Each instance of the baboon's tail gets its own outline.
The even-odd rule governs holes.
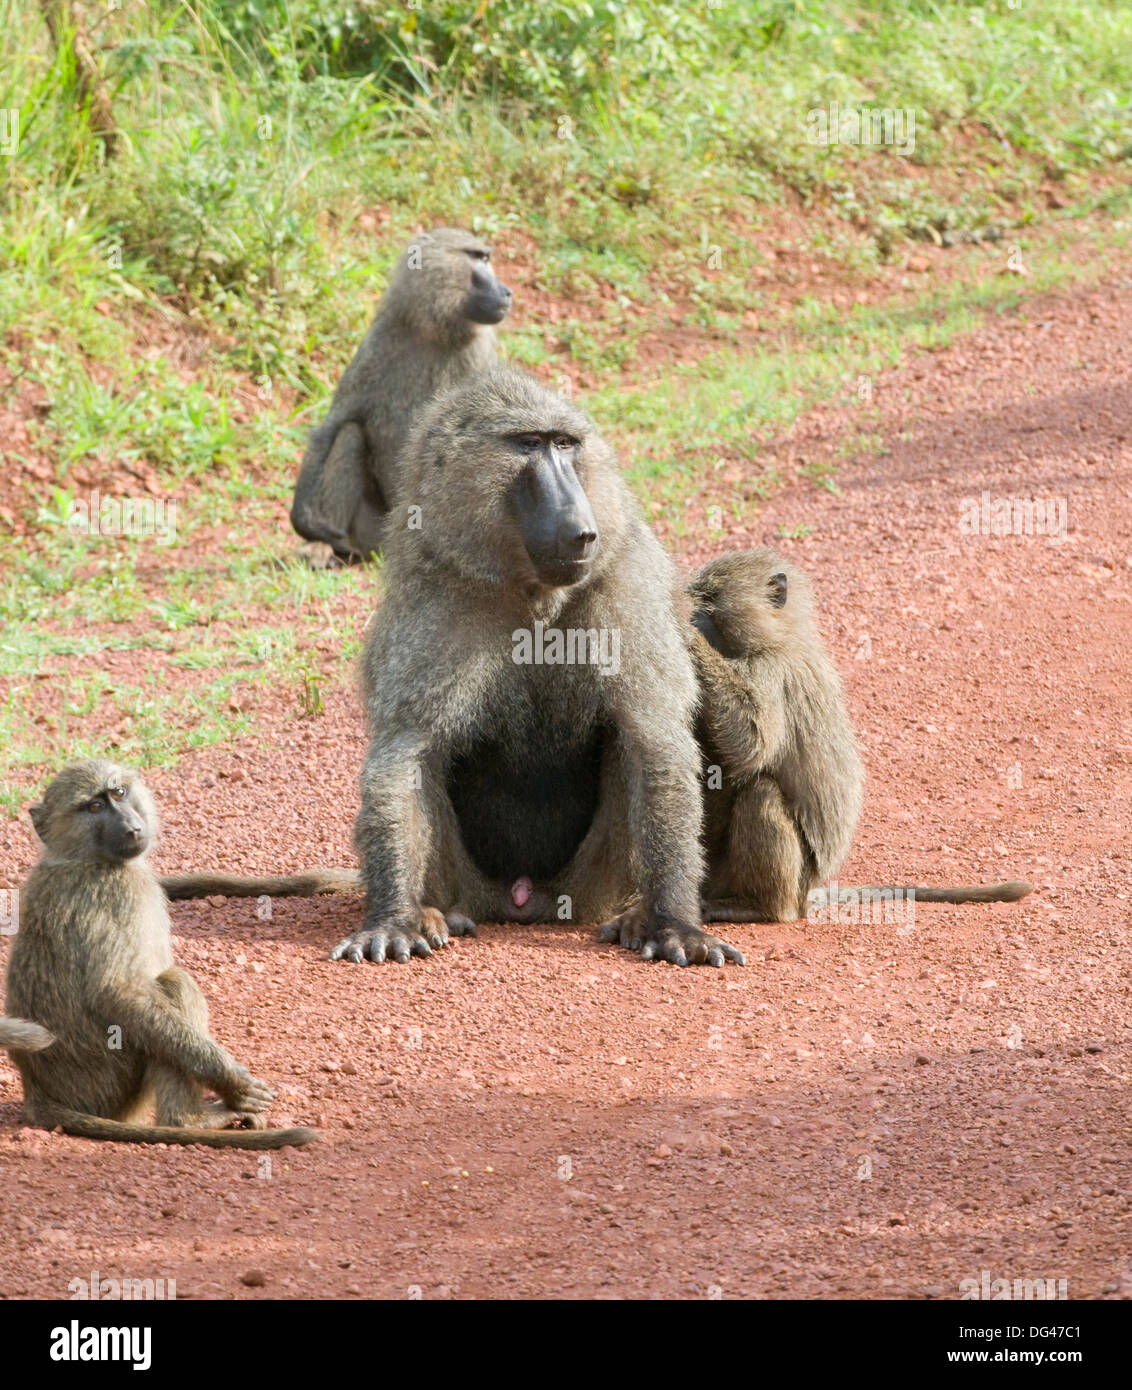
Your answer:
[[[0,1047],[15,1052],[33,1052],[43,1050],[54,1043],[55,1038],[48,1030],[33,1022],[4,1016],[0,1016]]]
[[[69,1135],[99,1140],[133,1143],[161,1143],[181,1145],[198,1144],[214,1148],[271,1149],[303,1145],[317,1138],[317,1131],[308,1128],[212,1130],[124,1123],[55,1106],[46,1117],[47,1125],[57,1124]]]
[[[841,903],[866,901],[870,897],[900,894],[906,899],[914,897],[915,902],[961,904],[1020,900],[1033,891],[1033,884],[1023,881],[1007,881],[990,884],[948,887],[925,887],[914,885],[865,885],[838,887],[836,901]],[[811,891],[808,902],[811,909],[827,906],[830,899],[828,887],[820,887]]]
[[[292,875],[256,877],[206,871],[163,876],[159,879],[169,900],[193,899],[216,895],[227,897],[292,896],[306,897],[341,892],[361,891],[362,883],[358,871],[319,868]]]

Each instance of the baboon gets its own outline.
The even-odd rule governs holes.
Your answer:
[[[490,266],[491,249],[468,231],[442,227],[416,237],[401,257],[372,324],[336,389],[327,419],[312,431],[297,482],[291,512],[292,527],[307,540],[328,542],[341,560],[366,559],[382,548],[383,524],[396,492],[396,463],[416,411],[437,392],[493,365],[497,359],[493,326],[501,322],[510,309],[513,293],[496,278]]]
[[[363,692],[370,734],[355,835],[367,897],[363,927],[333,948],[332,957],[357,962],[427,956],[480,921],[598,922],[640,900],[639,920],[631,930],[608,929],[643,957],[685,963],[743,963],[739,951],[703,932],[698,919],[700,796],[693,732],[694,674],[674,607],[672,570],[589,416],[524,373],[498,367],[446,392],[426,409],[403,454],[401,500],[410,504],[409,522],[388,527],[385,552],[387,595],[371,626],[363,664]]]
[[[723,555],[702,567],[687,587],[694,606],[688,638],[702,690],[696,731],[706,765],[704,843],[707,866],[702,907],[704,922],[795,921],[828,903],[828,890],[815,887],[835,873],[849,852],[861,810],[864,775],[840,680],[818,633],[809,581],[801,571],[773,551],[762,549]],[[914,888],[916,901],[957,903],[1017,900],[1033,890],[1029,883],[1008,882],[966,887]],[[860,901],[860,895],[914,891],[911,887],[869,885],[839,890],[838,901]]]
[[[148,790],[134,772],[107,760],[71,763],[52,781],[30,818],[45,848],[21,895],[21,919],[12,949],[7,978],[7,1006],[14,1017],[0,1019],[0,1045],[12,1052],[23,1083],[27,1123],[91,1139],[262,1149],[304,1144],[318,1136],[307,1128],[266,1130],[263,1115],[275,1096],[209,1036],[206,1000],[190,975],[173,964],[170,925],[164,895],[145,857],[156,832],[156,812]],[[205,1088],[214,1090],[221,1100],[206,1101]],[[157,1124],[143,1122],[155,1107]]]

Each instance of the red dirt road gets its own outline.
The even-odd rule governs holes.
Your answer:
[[[814,574],[828,639],[848,686],[871,780],[858,844],[841,881],[967,882],[1019,875],[1040,885],[1021,905],[918,908],[913,930],[854,923],[720,929],[749,956],[746,969],[668,968],[595,943],[593,931],[489,926],[425,963],[352,966],[327,961],[328,949],[360,920],[357,899],[275,903],[268,921],[248,901],[174,906],[177,954],[210,996],[216,1035],[281,1093],[276,1119],[322,1126],[320,1144],[271,1156],[106,1146],[20,1128],[17,1074],[0,1059],[0,1295],[65,1297],[74,1277],[175,1278],[177,1297],[657,1297],[958,1297],[963,1278],[1064,1279],[1069,1298],[1132,1297],[1129,1247],[1132,700],[1132,285],[1040,302],[873,384],[886,453],[840,466],[838,496],[799,483],[760,508],[757,532],[729,534],[711,550],[775,540],[780,526],[812,529],[784,547]],[[160,867],[347,863],[362,739],[356,696],[346,687],[329,693],[324,717],[296,723],[282,707],[266,742],[150,777],[166,822]],[[1067,537],[962,535],[961,498],[1066,499]],[[832,410],[805,418],[777,448],[785,466],[827,457],[860,422]],[[27,823],[0,825],[1,863],[23,872],[33,859]]]

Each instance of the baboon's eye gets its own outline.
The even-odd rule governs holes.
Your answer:
[[[92,799],[86,804],[84,809],[88,812],[94,814],[98,814],[106,809],[106,802],[104,798],[100,796]]]
[[[519,448],[526,452],[532,452],[537,450],[542,447],[542,438],[539,434],[522,434],[515,437],[515,441]]]
[[[570,450],[578,447],[578,441],[572,437],[563,435],[555,439],[555,446],[561,450]]]
[[[120,801],[126,797],[126,788],[119,786],[110,789],[109,794],[114,801]]]
[[[473,260],[484,263],[490,262],[491,254],[489,251],[481,250],[469,250],[465,253],[470,256]]]

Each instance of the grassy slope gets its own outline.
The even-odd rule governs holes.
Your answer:
[[[94,36],[126,145],[106,164],[81,112],[71,71],[18,0],[0,0],[0,107],[20,110],[20,149],[0,162],[0,409],[4,479],[0,523],[17,531],[0,558],[0,732],[13,772],[0,797],[14,811],[34,777],[73,750],[117,744],[149,763],[254,729],[254,686],[292,687],[297,711],[316,709],[319,683],[339,673],[375,587],[372,574],[315,574],[277,560],[293,552],[282,512],[303,440],[365,328],[389,262],[418,224],[470,222],[494,237],[520,300],[507,355],[580,394],[621,448],[633,481],[671,536],[724,533],[727,515],[705,514],[696,497],[706,479],[727,478],[728,511],[747,513],[777,481],[759,466],[760,445],[811,403],[843,396],[914,346],[944,340],[1034,291],[1101,275],[1127,245],[1132,118],[1132,11],[1119,0],[853,3],[577,4],[358,3],[345,30],[318,0],[79,8],[101,19]],[[59,523],[71,499],[106,481],[119,492],[177,497],[177,542],[69,536]],[[914,151],[809,143],[807,116],[832,102],[914,110]],[[133,655],[112,675],[97,655],[114,648]],[[867,409],[849,451],[870,444]]]

